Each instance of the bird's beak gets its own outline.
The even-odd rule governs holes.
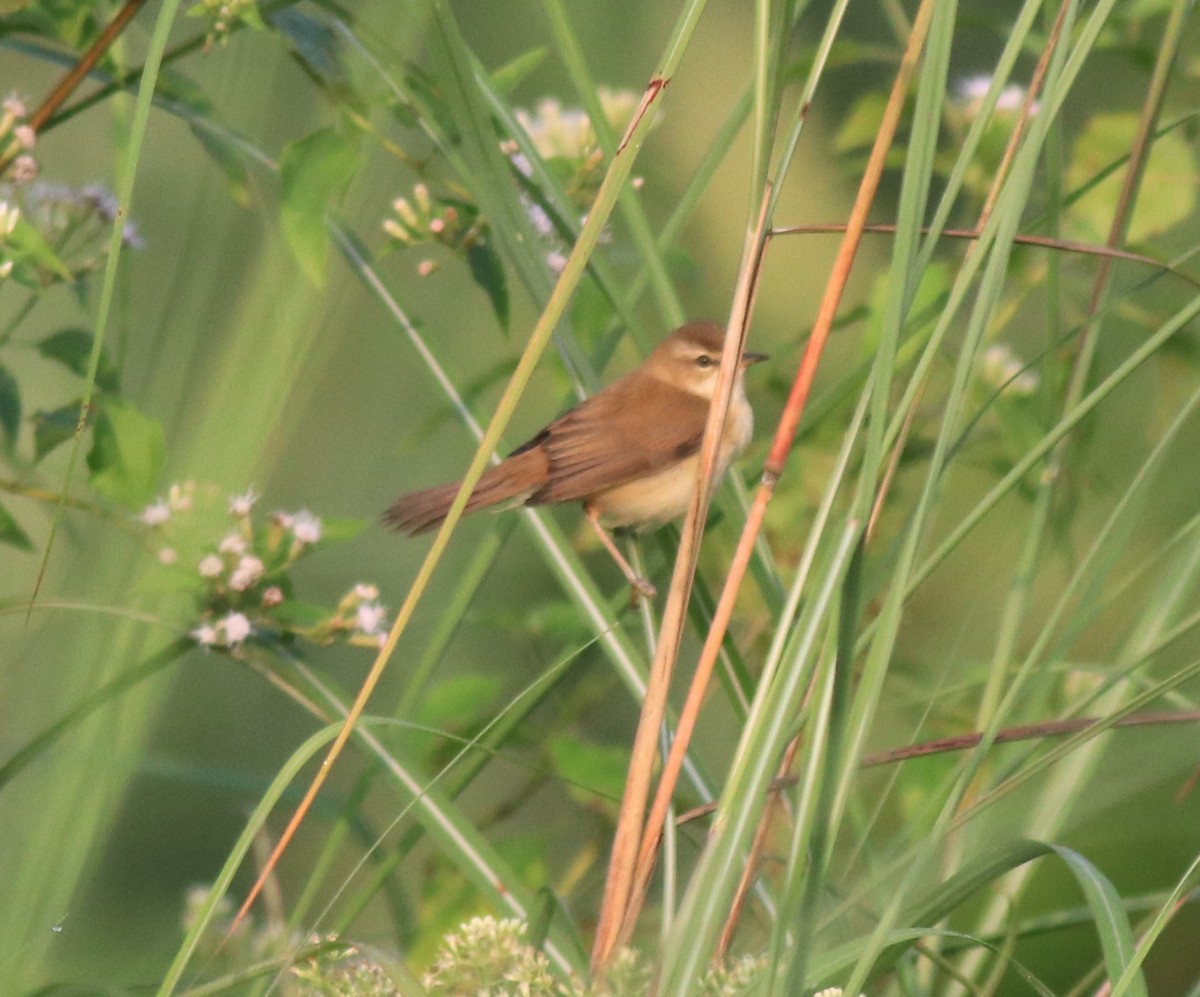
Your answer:
[[[746,368],[752,365],[770,359],[767,354],[752,352],[743,352],[741,360],[741,367]]]

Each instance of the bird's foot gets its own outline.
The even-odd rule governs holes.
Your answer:
[[[634,574],[629,580],[631,585],[630,598],[630,606],[636,607],[639,597],[644,598],[649,601],[654,599],[657,594],[657,589],[651,582],[643,577]]]

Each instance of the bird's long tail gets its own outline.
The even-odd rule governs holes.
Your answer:
[[[465,513],[507,502],[522,503],[539,488],[544,477],[545,456],[537,449],[514,455],[484,472],[467,503]],[[403,533],[414,535],[434,530],[443,522],[461,483],[453,482],[401,496],[387,509],[382,518],[386,525]]]

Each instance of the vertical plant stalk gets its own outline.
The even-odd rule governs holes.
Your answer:
[[[724,963],[750,892],[757,878],[772,821],[783,809],[781,790],[790,773],[793,762],[802,742],[803,734],[798,734],[790,743],[779,766],[778,786],[773,788],[773,797],[770,803],[764,810],[752,843],[724,925],[720,934],[714,956],[714,963],[720,964]]]
[[[475,487],[496,448],[529,379],[587,265],[587,261],[606,224],[652,120],[654,106],[668,83],[659,75],[650,81],[601,185],[593,207],[546,306],[535,325],[525,349],[461,483],[457,495],[420,568],[382,648],[362,684],[342,726],[270,856],[232,922],[227,937],[235,931],[250,910],[299,827],[349,739],[402,635],[407,627]],[[457,26],[450,11],[439,4],[434,6],[438,20],[437,30],[449,35],[451,47],[466,45],[457,37]]]
[[[1028,124],[1037,95],[1041,90],[1052,54],[1059,42],[1067,14],[1073,0],[1063,0],[1048,39],[1030,80],[1022,107],[982,207],[974,232],[981,233],[989,220]],[[869,543],[891,487],[924,394],[926,379],[915,395],[890,456],[869,517],[866,534]],[[977,244],[973,242],[967,246],[966,255],[973,253]]]
[[[664,768],[639,850],[635,893],[626,916],[631,922],[640,910],[652,872],[662,826],[711,676],[769,503],[792,446],[815,375],[835,319],[900,118],[906,96],[926,38],[932,14],[932,0],[922,0],[860,186],[809,340],[778,427],[710,627],[680,719],[676,736]]]
[[[147,0],[127,0],[89,49],[63,77],[28,120],[28,125],[39,134],[46,123],[62,105],[114,43]],[[0,174],[4,171],[21,151],[19,145],[14,142],[0,156]]]
[[[703,528],[707,514],[717,453],[737,374],[766,241],[766,211],[771,187],[768,183],[755,229],[748,235],[713,398],[700,451],[696,483],[684,525],[632,753],[619,815],[592,955],[593,970],[601,975],[617,946],[628,937],[642,903],[634,897],[634,877],[658,745],[658,736],[665,714],[672,671],[677,658]]]

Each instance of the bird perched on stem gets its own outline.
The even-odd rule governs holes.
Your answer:
[[[467,512],[504,503],[529,506],[580,500],[587,519],[630,583],[648,598],[656,594],[652,584],[635,574],[604,527],[653,527],[674,519],[686,512],[696,478],[699,451],[711,401],[715,391],[725,332],[717,323],[695,322],[676,329],[634,370],[559,417],[503,461],[483,472],[466,506]],[[400,496],[383,515],[386,524],[411,536],[432,530],[444,521],[460,485],[455,482]],[[743,386],[744,370],[766,356],[746,351],[740,358],[728,414],[719,447],[715,473],[718,478],[751,440],[753,417]]]

